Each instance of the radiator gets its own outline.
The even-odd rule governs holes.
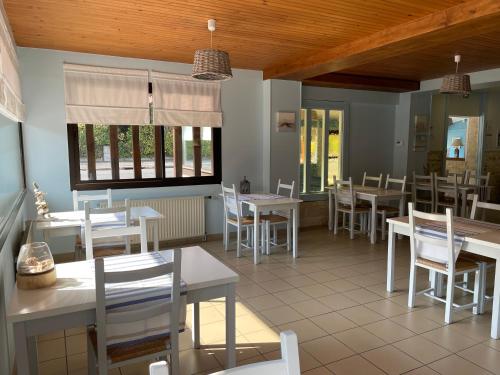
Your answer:
[[[203,196],[192,196],[188,197],[178,197],[140,200],[130,200],[130,206],[147,206],[155,210],[164,216],[159,222],[159,240],[170,240],[205,236],[205,205]],[[153,226],[148,224],[148,241],[153,241]],[[132,238],[133,243],[138,243],[138,235],[137,238]],[[116,202],[116,206],[123,205],[123,201]]]

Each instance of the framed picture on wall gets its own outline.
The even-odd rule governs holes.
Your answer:
[[[276,131],[279,132],[295,132],[296,130],[296,113],[294,112],[278,112],[277,114],[276,125]]]
[[[427,115],[415,115],[414,120],[414,148],[413,146],[414,151],[426,151],[428,143],[429,131],[428,119]]]

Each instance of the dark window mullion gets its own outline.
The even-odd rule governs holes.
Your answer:
[[[202,162],[201,153],[201,136],[200,127],[194,127],[192,128],[193,140],[193,155],[194,175],[197,176],[201,176],[201,166]]]
[[[140,145],[139,130],[139,126],[135,125],[133,126],[132,127],[132,137],[133,155],[134,175],[135,179],[141,179],[142,177],[141,154]]]
[[[164,178],[165,165],[164,144],[164,131],[163,126],[155,126],[155,133],[154,131],[155,137],[154,141],[155,143],[155,172],[156,178]]]
[[[109,128],[110,150],[111,165],[112,179],[115,180],[120,180],[119,165],[119,159],[118,136],[118,126],[112,124]]]
[[[95,143],[93,125],[91,124],[86,124],[85,126],[86,134],[87,152],[88,172],[88,176],[89,180],[96,180],[96,168],[95,147]]]
[[[173,155],[174,153],[174,171],[175,177],[182,177],[183,173],[183,162],[182,139],[182,127],[173,127],[174,150]]]

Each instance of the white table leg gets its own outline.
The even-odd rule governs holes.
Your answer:
[[[406,195],[405,197],[404,193],[400,199],[399,204],[399,216],[401,217],[405,215],[405,211]],[[404,237],[400,234],[398,234],[398,239],[400,240]]]
[[[260,219],[260,215],[259,210],[256,206],[254,212],[254,264],[259,264],[260,262],[260,255],[259,242],[260,244],[259,234],[260,224],[259,226]]]
[[[377,217],[377,198],[373,196],[372,200],[372,204],[371,221],[371,234],[370,239],[372,244],[376,244],[376,237]]]
[[[496,268],[497,272],[495,272],[494,290],[493,301],[491,331],[491,338],[496,339],[500,338],[500,279],[500,272],[497,271],[500,270],[500,258],[497,258],[496,263]]]
[[[155,251],[159,251],[159,220],[154,220],[153,225],[153,237],[154,249]]]
[[[298,257],[298,206],[295,206],[292,211],[293,223],[293,257],[296,258]]]
[[[394,291],[394,269],[395,247],[395,241],[394,224],[389,222],[388,237],[388,245],[387,268],[387,282],[386,289],[389,293]]]
[[[333,229],[333,206],[332,191],[330,188],[328,191],[328,199],[329,203],[328,207],[329,213],[328,226],[330,231],[334,230]]]
[[[193,303],[192,320],[192,334],[193,346],[196,350],[200,348],[200,306],[198,302]]]
[[[236,354],[235,323],[235,284],[230,284],[226,286],[227,292],[225,301],[226,307],[226,357],[227,355],[226,364],[226,368],[230,368],[235,367],[236,363]]]
[[[38,374],[37,363],[37,358],[36,337],[27,337],[24,323],[14,323],[14,334],[16,358],[17,370],[17,375],[34,375]]]

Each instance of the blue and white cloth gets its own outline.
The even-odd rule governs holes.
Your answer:
[[[108,315],[125,311],[140,310],[171,299],[172,274],[133,282],[106,284],[106,311]],[[162,314],[143,321],[115,324],[106,323],[106,338],[108,347],[128,345],[133,345],[156,338],[166,337],[170,336],[170,314]],[[106,272],[134,270],[153,267],[165,263],[171,262],[173,253],[161,253],[157,251],[149,253],[104,258]],[[179,325],[179,332],[183,332],[185,328],[186,314],[186,283],[181,281],[181,289]]]
[[[416,240],[416,244],[415,248],[416,256],[436,262],[442,263],[447,265],[449,261],[448,248],[447,246],[442,246],[422,241]],[[416,233],[429,238],[441,240],[447,240],[447,233],[440,228],[429,225],[415,226]],[[455,263],[462,248],[465,237],[455,233],[454,238],[454,261]]]

